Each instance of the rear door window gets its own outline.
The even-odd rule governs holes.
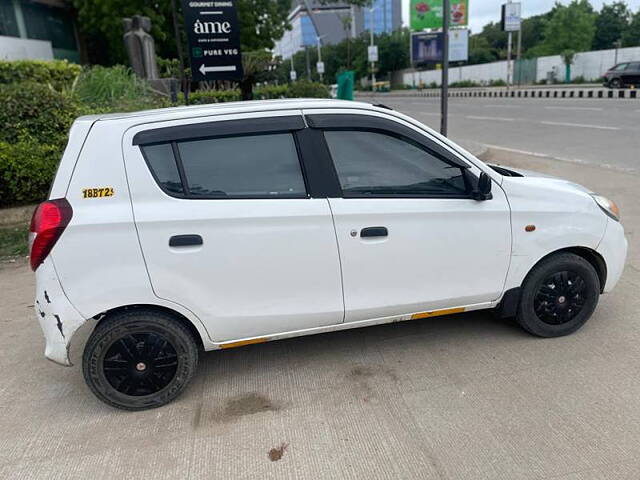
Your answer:
[[[293,134],[289,133],[274,133],[180,141],[157,145],[149,145],[142,147],[148,163],[158,183],[167,193],[190,198],[305,198],[307,194],[303,175]]]

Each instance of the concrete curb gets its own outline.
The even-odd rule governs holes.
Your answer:
[[[584,88],[576,87],[554,88],[532,87],[515,89],[497,88],[480,88],[450,89],[448,97],[480,97],[503,98],[554,98],[617,99],[640,99],[640,91],[636,89],[613,89],[588,87]],[[382,98],[387,97],[440,97],[440,89],[427,89],[422,91],[416,90],[402,90],[387,92],[375,92],[375,96]],[[371,96],[370,92],[356,93],[356,97]]]

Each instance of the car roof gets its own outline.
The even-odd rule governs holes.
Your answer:
[[[99,121],[136,119],[146,121],[167,120],[173,118],[180,118],[210,115],[255,112],[266,112],[287,109],[332,108],[351,108],[371,110],[379,110],[373,105],[368,103],[333,99],[280,99],[276,100],[256,100],[173,107],[148,110],[125,113],[113,113],[82,116],[77,120],[86,121]]]

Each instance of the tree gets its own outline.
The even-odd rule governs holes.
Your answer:
[[[632,15],[630,23],[626,30],[623,34],[622,39],[622,46],[627,47],[640,46],[640,8],[636,13]]]
[[[77,9],[79,30],[87,44],[88,62],[106,65],[112,65],[118,63],[128,63],[123,40],[124,29],[122,19],[128,17],[139,14],[150,18],[152,25],[151,34],[155,40],[157,54],[162,57],[176,58],[175,45],[172,24],[172,16],[170,0],[160,0],[156,2],[150,2],[146,0],[73,0],[73,5]]]
[[[570,50],[576,52],[589,51],[592,45],[595,32],[595,14],[588,0],[573,0],[567,6],[557,3],[554,7],[553,13],[546,26],[544,34],[544,40],[539,49],[536,53],[544,55],[559,55],[563,52]]]
[[[593,41],[592,48],[596,50],[609,49],[613,47],[614,42],[620,40],[627,29],[629,24],[630,13],[626,4],[620,0],[609,5],[605,4],[597,16],[595,22],[596,29]]]

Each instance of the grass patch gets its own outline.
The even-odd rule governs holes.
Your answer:
[[[26,256],[28,253],[28,232],[29,226],[27,223],[23,223],[9,227],[0,227],[0,259],[3,259],[20,256]]]

